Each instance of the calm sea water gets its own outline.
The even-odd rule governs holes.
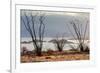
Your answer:
[[[56,50],[55,45],[51,42],[47,42],[49,41],[53,39],[54,38],[44,38],[45,43],[44,41],[43,44],[43,49],[41,50],[45,51],[49,49]],[[71,49],[70,45],[75,46],[73,47],[77,47],[77,46],[78,41],[76,40],[68,40],[68,38],[63,38],[69,41],[70,42],[74,42],[72,43],[68,43],[70,44],[66,43],[63,49],[66,50],[67,50]],[[34,50],[34,47],[32,42],[30,43],[21,43],[21,48],[24,47],[25,47],[30,51]],[[31,41],[31,38],[21,38],[21,42],[27,42]],[[85,42],[88,46],[89,44],[89,40],[85,40]]]

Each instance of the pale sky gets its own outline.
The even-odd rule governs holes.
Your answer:
[[[38,22],[38,17],[42,14],[46,15],[45,16],[45,18],[44,23],[46,28],[45,29],[45,37],[52,37],[58,34],[59,34],[59,36],[63,35],[63,34],[67,37],[72,37],[72,35],[70,35],[70,33],[68,29],[67,30],[67,25],[65,24],[69,24],[70,26],[69,26],[71,29],[73,33],[74,33],[74,32],[71,25],[70,24],[70,22],[76,20],[77,19],[78,20],[78,24],[80,24],[83,31],[85,27],[85,25],[87,22],[88,20],[89,22],[89,13],[84,13],[80,12],[82,13],[78,12],[61,12],[47,11],[39,11],[25,10],[21,10],[21,16],[25,21],[26,23],[26,20],[24,14],[25,12],[26,14],[29,18],[30,20],[30,14],[31,12],[34,17],[35,14],[39,14],[38,15],[35,22],[35,27],[36,31],[38,31],[39,21]],[[21,19],[21,37],[30,37],[30,35],[26,30],[24,24],[23,26],[23,22]],[[88,22],[87,35],[88,37],[89,35],[89,24]],[[31,25],[31,22],[30,23]]]

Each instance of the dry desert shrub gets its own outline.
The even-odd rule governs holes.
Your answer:
[[[47,52],[48,55],[51,55],[55,52],[51,49],[48,49]]]

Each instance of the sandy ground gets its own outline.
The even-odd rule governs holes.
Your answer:
[[[47,55],[42,56],[38,57],[40,56],[31,56],[27,55],[21,56],[21,63],[25,63],[36,62],[43,62],[56,61],[67,61],[80,60],[89,60],[89,54],[85,53],[78,53],[72,54],[68,53],[70,54],[65,54],[61,55],[63,54],[55,55],[51,55],[45,56]]]

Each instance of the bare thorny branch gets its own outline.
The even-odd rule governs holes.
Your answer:
[[[72,27],[74,31],[74,33],[72,31],[67,23],[67,27],[74,39],[74,40],[78,40],[79,43],[79,47],[81,49],[82,47],[84,47],[83,45],[85,44],[84,41],[85,41],[85,37],[86,37],[87,25],[88,25],[88,22],[86,22],[85,27],[84,29],[82,29],[82,24],[79,24],[79,23],[75,23],[75,21],[72,21],[70,22],[70,25],[72,25]],[[72,45],[69,46],[72,47]],[[74,33],[76,33],[74,34]],[[80,46],[82,46],[80,47]]]
[[[35,24],[36,18],[38,15],[39,14],[37,14],[33,16],[32,13],[31,13],[29,17],[25,14],[27,13],[24,14],[25,18],[24,20],[21,16],[21,18],[26,29],[29,33],[32,39],[34,47],[37,53],[37,55],[41,55],[41,53],[43,42],[44,33],[45,29],[45,25],[43,21],[44,21],[45,17],[44,18],[44,14],[40,15],[39,18],[39,23],[38,36],[37,35],[37,30],[35,28],[36,22]],[[29,19],[30,16],[31,19]],[[25,21],[26,18],[26,23]],[[32,23],[31,24],[31,22],[32,22]]]
[[[63,50],[64,45],[65,47],[66,41],[63,36],[61,37],[63,38],[59,39],[59,36],[56,35],[56,37],[54,41],[54,43],[56,47],[58,50],[58,51],[62,52],[60,51],[64,51]]]

